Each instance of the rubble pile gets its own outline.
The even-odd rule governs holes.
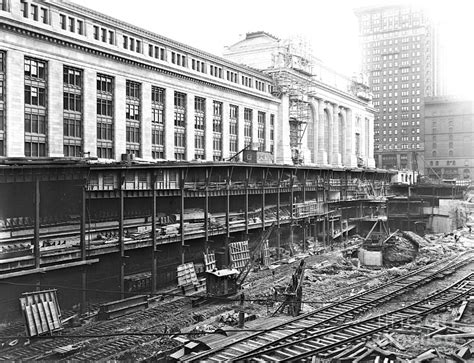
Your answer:
[[[383,256],[384,265],[388,267],[397,266],[403,265],[412,261],[415,259],[418,253],[418,244],[403,237],[398,235],[393,237],[388,241],[384,245],[382,250]]]

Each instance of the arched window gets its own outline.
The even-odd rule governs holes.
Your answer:
[[[432,156],[435,157],[437,156],[437,154],[436,150],[433,150],[432,152]]]
[[[452,157],[453,155],[453,150],[449,150],[449,156]]]

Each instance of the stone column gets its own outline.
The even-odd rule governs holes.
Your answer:
[[[269,152],[270,152],[270,112],[266,112],[265,114],[264,133],[264,141],[265,139],[264,146],[264,151]]]
[[[175,90],[172,88],[166,88],[165,103],[165,117],[164,136],[164,140],[165,160],[175,160],[174,147],[174,94]]]
[[[326,104],[326,111],[327,109],[329,115],[328,120],[328,124],[326,125],[325,123],[325,128],[327,127],[327,129],[325,129],[325,138],[327,140],[327,144],[325,145],[325,149],[327,153],[327,164],[332,165],[333,165],[334,161],[334,151],[333,153],[334,147],[333,145],[334,143],[333,137],[334,133],[334,126],[333,128],[334,120],[334,108],[331,104],[327,103]]]
[[[257,109],[253,109],[252,112],[252,122],[251,126],[252,132],[252,138],[251,140],[252,144],[252,148],[253,150],[253,145],[257,145],[259,144],[258,135],[258,115],[259,111]]]
[[[237,131],[237,152],[240,152],[245,147],[244,144],[244,106],[240,105],[242,106],[238,106],[238,110]],[[241,154],[237,157],[239,160],[243,160],[243,155]]]
[[[205,161],[213,161],[213,100],[208,98],[206,99],[205,116],[206,119],[205,124],[205,148],[204,146],[205,152]]]
[[[349,167],[357,167],[357,158],[355,152],[355,133],[354,120],[351,109],[346,109],[346,136],[345,141],[346,139],[345,160],[345,165]]]
[[[48,90],[47,99],[47,103],[48,107],[47,112],[48,123],[47,134],[47,155],[51,157],[64,157],[63,124],[63,63],[53,60],[48,61],[48,77],[47,86]]]
[[[121,160],[121,155],[126,153],[126,79],[120,76],[116,76],[115,80],[114,103],[114,122],[115,126],[114,131],[114,146],[115,148],[114,153],[116,160]]]
[[[313,145],[312,156],[313,154],[312,160],[314,164],[318,163],[319,140],[319,126],[320,122],[319,117],[319,103],[314,99],[310,99],[310,107],[312,116],[311,125],[312,123],[313,133]]]
[[[342,119],[342,123],[339,123],[339,125],[340,131],[339,129],[340,134],[339,141],[340,139],[339,152],[339,165],[344,165],[345,163],[346,140],[347,128],[347,112],[345,108],[341,107],[340,108],[339,113]]]
[[[368,142],[367,164],[370,167],[375,167],[374,150],[374,119],[372,115],[370,115],[367,121],[368,121],[368,135],[367,133]]]
[[[316,160],[319,165],[327,165],[326,137],[325,136],[327,131],[325,127],[325,102],[321,98],[318,102],[319,121],[318,130],[318,149],[317,160]]]
[[[188,161],[195,159],[195,142],[194,138],[195,134],[194,120],[195,110],[194,101],[195,103],[195,96],[189,93],[188,93],[186,97],[186,116],[185,139],[185,159]]]
[[[275,146],[276,162],[283,164],[292,164],[292,161],[290,145],[290,137],[289,114],[289,98],[287,94],[283,94],[281,98],[281,102],[279,106],[278,115],[275,121]]]
[[[6,145],[6,156],[11,157],[21,157],[25,156],[24,143],[25,145],[24,108],[25,101],[24,96],[25,83],[24,76],[24,54],[15,50],[9,50],[6,54],[6,98],[6,109],[5,111],[6,123],[5,127],[6,131],[5,139]],[[12,6],[17,3],[13,2]]]
[[[228,102],[223,102],[222,127],[222,156],[223,160],[227,160],[230,156],[230,152],[229,131],[229,124],[230,110],[230,106]]]
[[[83,74],[84,79],[83,86],[83,98],[84,102],[83,109],[83,125],[84,129],[83,146],[83,151],[90,154],[91,157],[97,157],[97,75],[96,71],[89,68],[85,68]]]
[[[152,113],[151,110],[151,87],[152,87],[150,83],[144,82],[142,85],[141,106],[142,110],[141,126],[140,129],[141,133],[140,138],[141,143],[140,147],[141,157],[147,160],[152,160],[151,141],[152,141],[151,122]]]
[[[333,124],[331,128],[333,134],[332,135],[332,160],[331,165],[337,166],[340,165],[339,139],[339,107],[336,103],[333,106],[333,115],[332,120]]]

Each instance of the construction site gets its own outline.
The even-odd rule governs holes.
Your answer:
[[[345,361],[378,359],[428,361],[432,359],[468,359],[472,340],[472,302],[473,190],[446,186],[446,193],[427,200],[434,205],[421,206],[414,200],[423,198],[424,186],[392,184],[393,173],[360,169],[339,170],[310,167],[232,163],[146,166],[138,164],[100,165],[80,162],[50,166],[39,163],[18,166],[18,161],[2,168],[2,205],[8,205],[10,218],[2,219],[2,293],[1,358],[7,360],[107,360],[287,360],[320,359]],[[412,215],[412,224],[399,227],[397,214]],[[403,194],[402,189],[410,189],[410,196]],[[408,198],[401,208],[400,199]]]
[[[268,361],[355,362],[466,362],[474,360],[474,188],[467,183],[426,182],[415,170],[405,171],[374,168],[374,107],[366,79],[344,77],[317,60],[303,38],[281,39],[262,31],[247,33],[244,39],[226,48],[223,59],[67,1],[11,2],[0,8],[0,27],[10,35],[0,42],[0,81],[5,85],[0,101],[0,171],[0,361]],[[40,3],[42,14],[53,13],[48,25],[34,18]]]

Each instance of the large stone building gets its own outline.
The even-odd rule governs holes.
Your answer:
[[[425,99],[425,174],[434,180],[445,179],[467,179],[472,180],[474,173],[474,102],[469,100],[446,96],[444,97],[430,97]]]
[[[441,77],[443,63],[440,49],[438,29],[422,10],[400,5],[361,8],[355,11],[358,18],[362,52],[363,72],[369,75],[370,88],[373,93],[373,103],[377,111],[375,117],[375,158],[378,167],[387,168],[410,169],[419,167],[423,160],[418,157],[424,150],[423,120],[424,112],[423,100],[425,96],[435,96],[443,93],[445,85]]]
[[[280,39],[270,34],[261,31],[246,34],[246,38],[226,48],[224,54],[226,58],[258,69],[271,76],[275,82],[275,92],[279,95],[283,103],[289,106],[288,121],[283,122],[284,133],[289,134],[293,161],[308,164],[356,167],[360,166],[371,167],[375,165],[373,155],[373,110],[368,92],[368,88],[363,84],[338,73],[323,64],[312,56],[310,46],[303,39]]]
[[[1,155],[9,157],[77,157],[85,155],[102,159],[120,160],[122,154],[131,154],[146,160],[225,160],[251,143],[266,151],[277,151],[281,101],[271,94],[272,79],[264,74],[141,29],[69,2],[49,1],[18,1],[1,1],[0,19],[2,35],[0,44],[1,110]]]
[[[145,160],[192,160],[219,161],[226,160],[247,147],[272,153],[274,162],[291,163],[288,98],[274,94],[273,79],[270,75],[174,41],[67,1],[0,0],[0,24],[2,35],[0,43],[0,155],[8,157],[96,157],[100,160],[119,160],[126,154]],[[327,114],[328,122],[346,117],[354,109],[360,110],[362,122],[368,130],[371,115],[366,102],[344,93],[341,102],[332,89],[322,88],[324,96],[312,101],[313,112]],[[336,160],[345,160],[344,151],[337,146],[329,152],[327,143],[319,152],[337,156],[321,159],[323,164],[340,165]],[[361,150],[368,150],[370,131],[359,131]],[[345,165],[355,166],[354,157]]]

